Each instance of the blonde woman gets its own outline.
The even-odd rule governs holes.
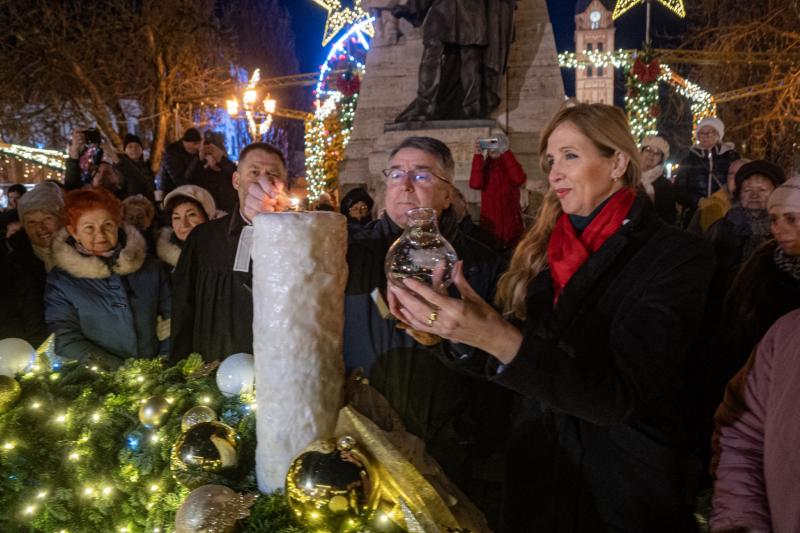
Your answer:
[[[542,132],[539,149],[550,186],[536,223],[517,246],[508,271],[499,281],[497,302],[500,312],[475,294],[457,265],[454,281],[462,298],[450,298],[412,280],[388,289],[392,312],[411,327],[447,339],[443,349],[452,364],[481,369],[492,381],[518,392],[524,397],[508,453],[503,532],[692,531],[693,525],[686,495],[686,438],[677,406],[682,364],[700,321],[713,263],[711,250],[705,242],[660,222],[648,197],[639,190],[640,170],[639,153],[622,110],[603,104],[572,104],[559,111]]]

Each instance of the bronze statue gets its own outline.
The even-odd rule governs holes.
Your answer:
[[[397,118],[395,122],[422,120],[484,118],[499,105],[500,99],[498,92],[501,77],[505,72],[509,48],[513,37],[513,16],[516,0],[409,0],[392,8],[394,16],[408,20],[415,26],[421,26],[424,49],[420,64],[417,98]]]

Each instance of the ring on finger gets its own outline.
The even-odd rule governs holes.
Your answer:
[[[438,315],[436,311],[434,310],[429,314],[427,324],[430,328],[432,326],[434,322],[438,319]]]

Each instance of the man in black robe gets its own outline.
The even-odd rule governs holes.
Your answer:
[[[250,257],[251,220],[257,212],[243,207],[248,186],[255,182],[268,182],[276,194],[283,190],[288,175],[284,157],[280,150],[267,143],[252,143],[241,152],[237,169],[233,174],[232,183],[238,193],[239,203],[233,211],[226,216],[197,226],[187,238],[173,277],[172,351],[171,359],[176,362],[192,353],[200,353],[206,361],[220,360],[234,353],[252,353],[253,302],[252,297],[252,267]],[[266,207],[274,200],[270,199],[261,203]]]

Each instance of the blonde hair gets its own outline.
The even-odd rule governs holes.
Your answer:
[[[612,157],[617,153],[625,154],[630,160],[621,180],[625,186],[635,189],[639,187],[641,175],[640,153],[630,131],[630,127],[624,112],[616,107],[603,104],[590,104],[567,102],[551,119],[541,133],[539,143],[540,165],[545,173],[550,173],[547,161],[547,146],[549,138],[557,127],[564,123],[570,123],[591,141],[603,157]],[[516,247],[508,271],[499,279],[496,301],[505,315],[526,319],[525,302],[529,285],[547,266],[547,249],[549,240],[557,220],[562,213],[560,203],[554,191],[551,187],[546,194],[534,224]]]

